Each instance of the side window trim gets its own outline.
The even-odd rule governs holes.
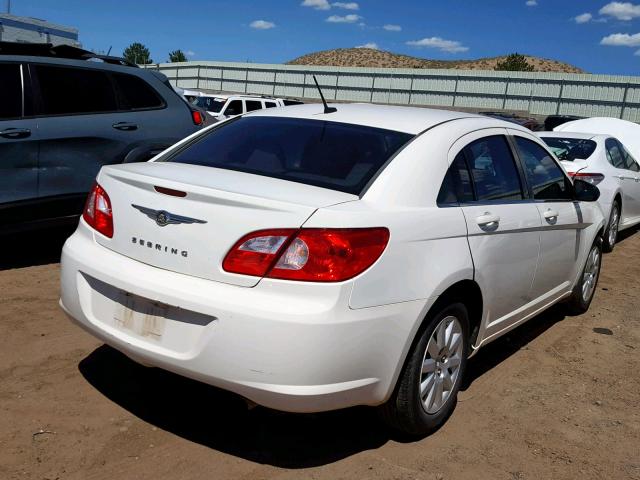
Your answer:
[[[473,177],[468,154],[468,149],[469,145],[466,145],[460,152],[464,161],[469,178],[472,192],[473,199],[472,201],[474,204],[478,202],[478,198],[477,189],[474,178]],[[462,204],[464,203],[459,203]]]
[[[30,64],[27,62],[22,63],[23,71],[22,69],[23,79],[23,95],[24,103],[23,118],[34,118],[37,104],[36,86],[34,84],[34,74]]]
[[[21,113],[20,118],[24,118],[25,116],[25,71],[24,73],[25,66],[22,62],[19,65],[20,72],[21,90]]]
[[[510,132],[506,137],[506,139],[517,167],[518,173],[520,177],[521,186],[525,199],[529,201],[534,201],[534,196],[533,189],[527,177],[523,160],[517,147],[515,136]]]

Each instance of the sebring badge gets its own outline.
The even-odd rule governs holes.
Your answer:
[[[138,210],[145,215],[156,222],[157,225],[162,227],[171,224],[192,224],[196,223],[203,224],[207,223],[206,221],[189,217],[173,214],[163,210],[157,210],[133,204],[131,206]]]

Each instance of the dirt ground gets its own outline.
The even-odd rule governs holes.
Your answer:
[[[157,369],[141,367],[72,325],[58,308],[58,253],[65,234],[60,232],[33,240],[18,240],[1,248],[6,258],[0,262],[0,479],[369,479],[640,479],[640,233],[627,234],[614,253],[606,256],[597,295],[588,314],[565,318],[562,308],[554,308],[486,348],[470,362],[470,371],[455,412],[442,429],[427,438],[414,442],[395,437],[380,425],[371,409],[359,408],[317,415],[291,415],[260,408],[247,411],[241,399],[219,390]]]

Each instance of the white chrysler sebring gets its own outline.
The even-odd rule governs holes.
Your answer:
[[[63,248],[61,306],[80,326],[135,360],[230,390],[260,405],[291,412],[315,412],[357,405],[380,406],[382,417],[394,427],[410,434],[426,434],[443,422],[454,407],[468,357],[484,345],[562,299],[575,312],[584,312],[592,301],[601,265],[601,238],[605,221],[597,204],[598,188],[579,180],[572,182],[538,137],[513,124],[471,114],[414,108],[350,104],[324,110],[320,104],[265,110],[226,121],[190,137],[146,163],[102,167],[78,227]]]

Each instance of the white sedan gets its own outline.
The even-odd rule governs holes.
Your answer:
[[[260,405],[291,412],[316,412],[358,405],[379,406],[385,420],[401,431],[422,436],[438,427],[453,409],[469,355],[557,302],[565,301],[574,312],[586,312],[594,294],[601,266],[601,239],[605,221],[597,204],[598,188],[579,180],[573,183],[539,139],[522,127],[491,118],[462,113],[415,108],[351,104],[334,106],[337,112],[315,104],[260,111],[225,121],[180,142],[148,163],[102,167],[77,230],[66,242],[62,253],[61,308],[82,327],[131,358],[232,391]]]
[[[601,193],[599,201],[608,224],[604,235],[603,248],[606,252],[613,251],[619,231],[629,228],[640,223],[640,166],[620,141],[610,135],[563,132],[541,132],[540,136],[561,161],[570,176],[584,180],[598,186]]]

